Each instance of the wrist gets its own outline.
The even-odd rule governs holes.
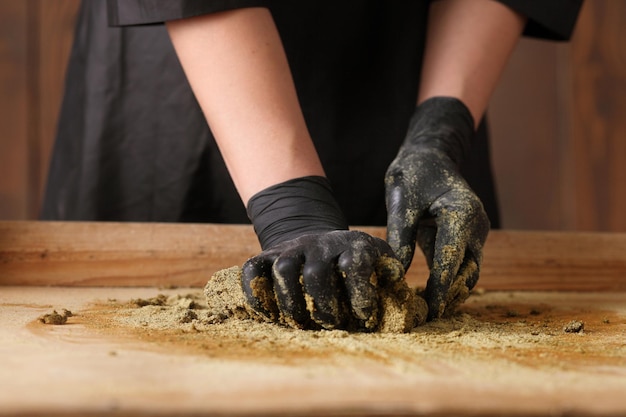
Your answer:
[[[293,179],[274,185],[263,190],[252,196],[248,202],[247,209],[248,216],[252,222],[259,241],[263,250],[305,234],[328,232],[335,230],[348,230],[348,223],[334,196],[330,183],[327,178],[320,176],[308,176]]]
[[[473,117],[467,106],[458,98],[441,96],[429,98],[417,106],[410,121],[406,139],[403,146],[434,148],[445,153],[459,166],[466,157],[470,150],[475,131]]]

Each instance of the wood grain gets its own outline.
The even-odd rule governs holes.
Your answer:
[[[187,225],[168,224],[53,222],[0,222],[0,281],[4,284],[35,285],[133,286],[203,285],[214,271],[240,264],[260,250],[252,229],[245,226]]]
[[[320,337],[316,345],[301,345],[297,332],[273,341],[271,351],[258,331],[213,332],[163,331],[118,328],[111,322],[102,328],[102,319],[123,318],[119,310],[103,317],[93,301],[117,300],[122,304],[133,298],[148,298],[160,294],[185,294],[186,289],[0,287],[0,416],[128,416],[283,416],[441,416],[623,416],[626,412],[626,364],[623,335],[626,330],[626,293],[490,293],[471,299],[468,308],[470,331],[462,322],[447,328],[437,323],[417,329],[413,335],[398,335],[382,346],[375,335],[348,335],[332,339]],[[48,326],[37,322],[38,317],[54,309],[66,308],[77,314],[62,326]],[[573,317],[585,321],[585,334],[565,334],[561,327]],[[231,348],[244,345],[246,350],[233,353]],[[295,354],[284,353],[287,342]],[[506,316],[509,311],[517,311],[520,316]],[[204,339],[190,339],[191,333]]]
[[[18,222],[0,222],[0,285],[129,286],[202,286],[215,271],[241,263],[261,251],[251,226],[242,225],[66,222]],[[479,285],[485,289],[514,290],[610,291],[626,289],[626,234],[563,232],[492,231],[485,246],[483,268]],[[413,285],[424,285],[429,272],[423,259],[419,254],[406,278]],[[380,227],[358,227],[378,237],[384,237],[386,231]]]
[[[566,179],[574,185],[568,204],[574,212],[575,227],[580,230],[601,230],[626,231],[626,189],[624,185],[626,181],[626,119],[623,112],[626,107],[626,51],[624,47],[626,40],[626,2],[619,0],[597,0],[585,2],[572,43],[572,50],[569,63],[572,72],[571,101],[571,136],[567,144],[571,157]]]
[[[49,166],[49,161],[56,134],[57,122],[64,90],[66,69],[74,36],[74,29],[77,12],[80,5],[80,0],[57,0],[53,1],[37,0],[35,11],[37,22],[37,47],[38,69],[34,82],[36,83],[37,99],[31,106],[31,110],[37,113],[37,129],[31,149],[32,158],[31,175],[32,180],[31,193],[30,218],[38,218]]]
[[[56,121],[62,96],[66,65],[73,37],[74,21],[81,0],[0,0],[0,219],[33,219],[38,217],[43,188],[47,174],[48,162],[56,129]]]
[[[561,43],[523,39],[514,53],[491,102],[489,110],[495,171],[505,228],[626,232],[626,191],[623,185],[626,181],[626,122],[623,114],[626,103],[626,51],[623,46],[626,41],[626,3],[622,0],[594,0],[584,2],[571,42]]]
[[[0,219],[26,219],[29,186],[27,172],[28,162],[28,74],[27,70],[28,64],[28,35],[25,23],[27,16],[27,1],[0,0]]]
[[[508,228],[537,230],[562,228],[564,224],[560,193],[554,191],[560,188],[560,139],[562,135],[560,121],[564,112],[557,102],[561,95],[556,68],[561,63],[559,52],[570,47],[566,44],[559,44],[525,38],[520,41],[509,62],[500,82],[492,98],[488,113],[494,169],[503,227]]]

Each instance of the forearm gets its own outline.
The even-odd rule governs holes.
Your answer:
[[[515,12],[498,2],[491,0],[439,0],[432,3],[430,10],[427,40],[421,77],[418,104],[429,98],[437,96],[449,96],[458,98],[467,106],[477,125],[482,117],[507,61],[521,34],[526,21],[525,17]]]
[[[268,9],[250,8],[217,13],[168,23],[167,27],[183,68],[214,135],[238,191],[246,204],[252,195],[270,186],[293,178],[311,175],[325,175],[307,129],[297,98],[290,71],[278,33]]]

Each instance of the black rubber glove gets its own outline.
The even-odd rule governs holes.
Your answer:
[[[376,327],[378,307],[377,287],[381,282],[398,280],[403,277],[403,268],[386,242],[359,231],[350,231],[326,179],[322,177],[303,177],[274,186],[255,195],[248,204],[248,211],[264,251],[246,262],[242,271],[242,286],[247,302],[252,309],[271,321],[279,322],[298,328],[313,328],[370,330]]]
[[[441,317],[446,311],[451,311],[466,299],[478,280],[483,246],[489,230],[490,224],[481,202],[460,174],[459,167],[470,147],[474,132],[474,121],[469,111],[461,101],[450,97],[434,97],[418,106],[411,120],[406,138],[397,156],[388,169],[385,180],[388,215],[387,240],[407,270],[414,255],[416,240],[425,255],[430,271],[425,293],[425,297],[429,307],[429,319]]]

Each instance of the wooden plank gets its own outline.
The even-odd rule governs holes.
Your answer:
[[[33,163],[31,167],[31,193],[30,218],[34,219],[38,218],[49,166],[49,161],[56,133],[58,116],[63,95],[66,69],[72,45],[76,17],[81,0],[56,0],[52,2],[45,0],[38,0],[36,4],[37,8],[38,56],[38,71],[36,81],[38,99],[32,109],[37,111],[39,128],[32,145]]]
[[[0,138],[0,165],[2,174],[0,178],[0,219],[34,219],[38,216],[42,192],[48,167],[48,161],[54,137],[66,66],[72,41],[74,21],[80,0],[34,0],[26,1],[0,0]]]
[[[249,257],[258,253],[260,249],[252,228],[246,225],[67,222],[0,222],[0,285],[126,286],[202,286],[214,271],[241,264]],[[480,286],[487,289],[516,290],[609,291],[626,289],[626,234],[608,233],[499,231],[491,231],[485,249]],[[406,278],[413,285],[423,285],[428,274],[424,259],[418,255]],[[383,238],[386,230],[381,227],[360,227],[360,229]]]
[[[28,209],[28,180],[27,176],[28,158],[27,138],[29,133],[28,122],[28,62],[27,1],[0,0],[0,174],[0,219],[26,219]]]
[[[623,116],[623,110],[626,106],[626,52],[623,47],[626,37],[626,2],[619,0],[585,1],[572,42],[572,52],[568,63],[571,71],[571,105],[572,109],[571,134],[567,148],[571,154],[570,176],[567,180],[573,185],[573,194],[567,203],[575,210],[575,227],[580,230],[626,231],[626,192],[624,185],[626,178],[626,120]]]
[[[517,289],[580,291],[603,291],[626,290],[626,234],[590,232],[539,232],[517,231],[493,231],[490,235],[484,251],[483,268],[480,285],[490,289],[510,290]]]
[[[488,112],[494,175],[496,179],[503,228],[539,230],[557,230],[563,228],[563,215],[560,202],[559,183],[560,138],[562,134],[559,121],[564,113],[557,101],[560,97],[558,89],[560,75],[555,69],[558,63],[558,53],[570,45],[524,38],[519,43],[511,57],[491,100]]]
[[[427,325],[408,335],[395,335],[384,344],[377,335],[351,334],[330,338],[320,334],[315,345],[301,343],[304,332],[271,332],[266,340],[251,323],[248,331],[230,333],[144,330],[102,327],[102,309],[93,308],[92,301],[115,299],[120,302],[163,294],[186,294],[189,289],[159,290],[152,288],[72,288],[4,287],[0,292],[0,416],[255,416],[535,416],[617,416],[626,414],[626,362],[622,337],[626,328],[626,293],[487,293],[466,303],[468,319]],[[66,308],[77,314],[62,326],[48,326],[37,322],[38,317],[54,308]],[[561,326],[573,317],[585,322],[584,334],[564,334]],[[503,314],[513,310],[521,315],[512,317]],[[122,317],[120,313],[108,313],[107,318]],[[525,316],[539,306],[540,312]]]
[[[212,273],[220,269],[240,264],[260,250],[252,229],[246,226],[188,225],[144,223],[50,222],[0,222],[0,282],[4,284],[33,285],[134,286],[165,286],[169,285],[192,286],[204,285]]]
[[[523,39],[514,53],[491,102],[489,111],[495,174],[497,179],[504,228],[560,230],[584,230],[626,232],[626,194],[623,185],[626,180],[626,124],[622,109],[626,108],[626,51],[622,46],[626,40],[626,3],[622,0],[596,0],[584,2],[571,42],[560,43]]]

